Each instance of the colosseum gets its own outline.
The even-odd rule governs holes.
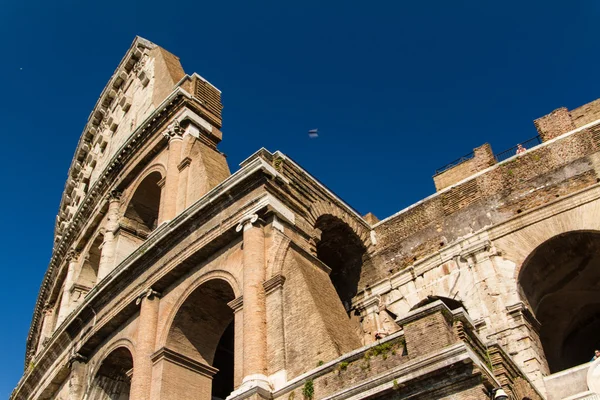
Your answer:
[[[487,143],[435,173],[435,194],[380,221],[373,214],[360,215],[285,154],[261,149],[248,157],[233,174],[218,147],[221,138],[221,92],[199,74],[186,75],[176,55],[138,36],[132,44],[99,97],[80,138],[68,174],[56,221],[53,253],[38,296],[27,341],[24,373],[10,399],[134,400],[221,399],[499,399],[600,399],[600,360],[590,361],[600,341],[600,99],[572,110],[560,108],[534,121],[539,136],[519,147],[495,154]]]

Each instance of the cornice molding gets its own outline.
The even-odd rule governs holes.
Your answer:
[[[203,362],[193,359],[167,347],[163,347],[156,352],[151,356],[151,359],[154,364],[164,360],[185,368],[210,378],[212,378],[219,370]]]

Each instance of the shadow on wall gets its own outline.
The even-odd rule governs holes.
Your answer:
[[[350,226],[340,219],[331,215],[323,215],[316,220],[315,227],[322,232],[321,237],[316,246],[317,252],[317,257],[331,269],[330,278],[337,293],[344,306],[345,310],[349,312],[351,308],[352,300],[357,294],[366,250],[363,243],[350,227]]]

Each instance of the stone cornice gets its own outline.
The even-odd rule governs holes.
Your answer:
[[[227,303],[228,306],[235,312],[236,312],[242,309],[243,307],[243,296],[240,296]]]
[[[97,208],[101,205],[105,195],[114,183],[118,173],[135,152],[139,148],[151,137],[155,135],[158,126],[162,125],[165,119],[169,118],[169,110],[178,105],[180,106],[184,103],[178,103],[178,99],[182,96],[190,100],[191,96],[181,88],[177,88],[161,104],[130,136],[129,138],[115,154],[101,175],[90,189],[76,213],[71,224],[67,228],[58,244],[54,248],[49,267],[43,279],[35,308],[27,344],[25,365],[28,365],[33,350],[39,333],[38,328],[40,323],[41,305],[45,300],[48,290],[58,274],[56,270],[60,267],[66,252],[80,232],[83,225]]]
[[[106,277],[89,291],[83,301],[61,324],[53,334],[48,344],[36,357],[36,364],[50,353],[51,348],[58,345],[57,341],[69,326],[80,317],[80,313],[85,309],[89,309],[99,296],[104,294],[108,287],[119,281],[132,265],[143,255],[154,248],[159,246],[183,224],[206,209],[216,204],[217,200],[229,192],[236,187],[243,187],[246,180],[257,173],[261,173],[281,182],[287,181],[283,178],[275,176],[271,166],[261,159],[256,159],[244,168],[238,171],[212,190],[199,200],[168,223],[162,225],[154,231],[142,245],[129,256]],[[263,210],[270,210],[285,220],[291,219],[293,224],[293,213],[287,209],[276,199],[268,193],[264,193],[241,207],[239,216],[232,216],[230,223],[233,230],[242,214],[255,213]],[[228,228],[218,229],[217,235],[223,234]],[[94,334],[95,330],[81,339],[81,343],[85,343],[87,336]],[[102,323],[98,321],[96,328],[102,327]],[[215,237],[210,237],[207,241],[212,242]],[[154,285],[149,280],[148,285]],[[96,308],[94,313],[100,312]]]
[[[205,376],[211,378],[218,372],[218,369],[198,360],[193,359],[166,347],[164,347],[155,352],[151,357],[151,361],[155,364],[163,360],[180,366]]]
[[[282,274],[278,274],[265,281],[263,284],[264,289],[266,294],[268,294],[273,291],[277,289],[282,287],[286,280],[285,276],[281,275]]]

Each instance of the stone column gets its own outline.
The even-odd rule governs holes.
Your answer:
[[[159,293],[149,288],[137,298],[136,304],[141,304],[139,318],[138,317],[137,335],[133,374],[131,388],[131,400],[147,400],[150,398],[152,378],[152,356],[155,349],[159,304]]]
[[[285,357],[284,313],[283,306],[283,285],[286,279],[283,275],[278,274],[265,281],[263,285],[266,294],[267,326],[267,349],[268,373],[275,390],[283,386],[287,380]]]
[[[168,158],[163,200],[161,218],[159,224],[165,221],[172,220],[177,214],[178,185],[179,173],[179,165],[181,161],[181,150],[182,146],[184,129],[180,126],[178,121],[174,121],[167,129],[163,135],[168,138],[169,142],[168,147]]]
[[[59,312],[57,320],[57,326],[69,315],[72,309],[71,295],[71,291],[72,287],[75,282],[75,274],[77,266],[79,259],[79,253],[73,250],[70,250],[66,257],[68,264],[67,274],[65,280]]]
[[[117,191],[111,191],[108,197],[109,207],[108,205],[107,219],[101,253],[100,261],[98,269],[98,278],[97,282],[99,282],[110,273],[115,266],[114,264],[115,246],[116,248],[115,234],[119,226],[119,213],[121,193]]]
[[[262,221],[254,214],[242,218],[237,228],[238,232],[243,229],[243,305],[244,314],[243,323],[243,338],[244,346],[243,369],[244,378],[241,386],[261,386],[269,388],[266,372],[266,314],[265,293],[263,285],[265,278],[265,241]]]
[[[46,303],[42,312],[44,316],[43,319],[41,331],[36,353],[40,351],[45,345],[47,339],[51,337],[54,330],[54,315],[55,309]]]
[[[88,360],[86,358],[78,353],[75,353],[69,361],[70,368],[69,387],[69,400],[81,400],[83,397],[85,389],[85,364]]]

